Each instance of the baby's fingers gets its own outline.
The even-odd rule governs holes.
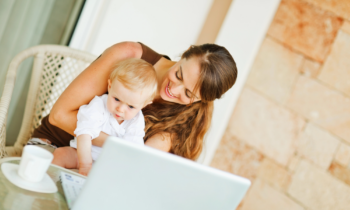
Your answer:
[[[90,170],[90,168],[79,168],[79,174],[86,176],[87,176]]]

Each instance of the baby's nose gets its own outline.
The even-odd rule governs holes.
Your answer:
[[[123,110],[122,106],[117,106],[116,109],[117,112],[122,113],[123,111]]]

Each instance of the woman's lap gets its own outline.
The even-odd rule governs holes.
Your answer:
[[[27,145],[32,145],[37,146],[46,150],[50,152],[50,153],[54,153],[54,152],[57,148],[57,146],[53,145],[49,140],[45,139],[35,138],[31,138],[27,143]]]

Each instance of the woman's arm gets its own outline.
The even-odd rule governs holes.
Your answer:
[[[77,113],[80,106],[84,104],[88,104],[94,96],[103,94],[107,92],[107,82],[110,73],[113,67],[118,61],[130,58],[141,58],[142,52],[142,48],[139,43],[129,42],[123,42],[114,45],[104,51],[100,58],[96,60],[79,75],[66,89],[55,103],[51,111],[49,118],[49,122],[54,125],[73,135],[76,127],[77,119]]]
[[[160,134],[156,134],[147,139],[147,140],[145,143],[145,145],[161,150],[167,152],[169,152],[171,148],[171,141],[170,134],[166,133],[158,133]]]

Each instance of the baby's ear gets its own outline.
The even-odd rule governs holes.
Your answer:
[[[152,104],[152,101],[150,101],[144,105],[143,108],[150,104]]]

